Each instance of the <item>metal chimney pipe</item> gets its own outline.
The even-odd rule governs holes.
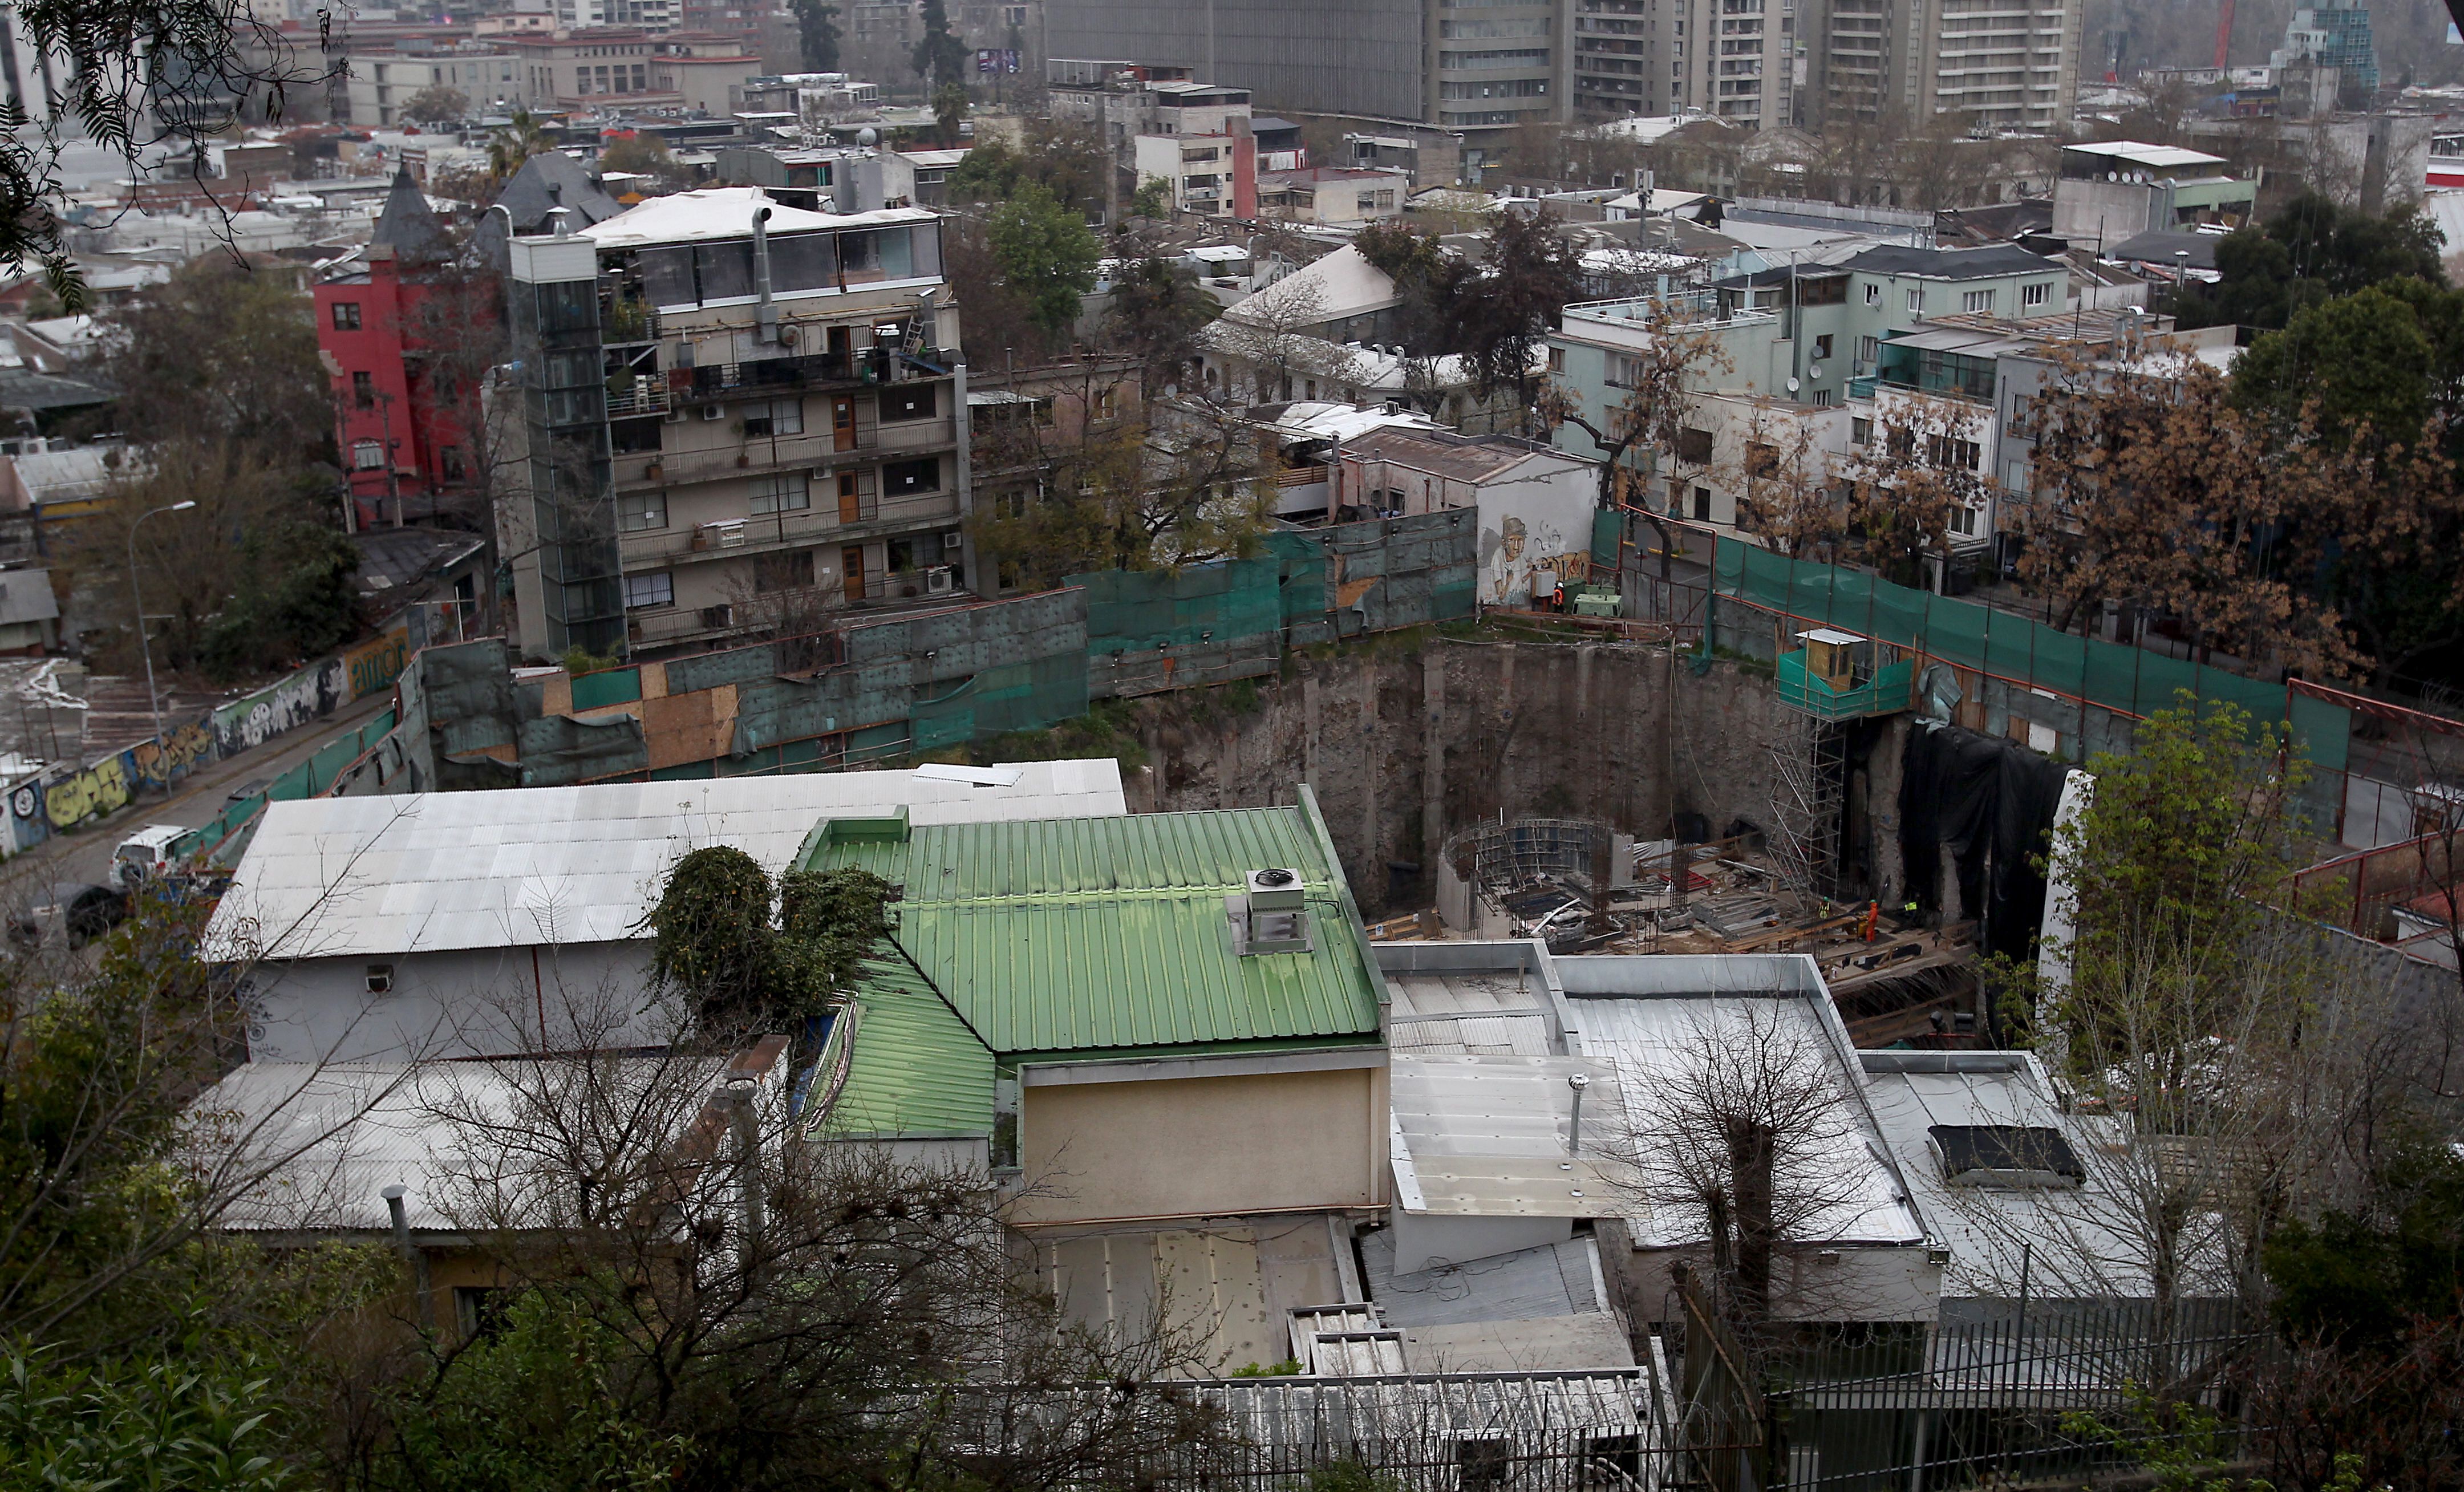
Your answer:
[[[752,222],[754,259],[759,304],[757,316],[759,340],[764,344],[775,344],[778,339],[779,316],[774,302],[770,252],[765,226],[772,215],[772,208],[765,205],[754,212]]]
[[[738,1250],[743,1268],[750,1274],[757,1253],[757,1241],[764,1228],[763,1185],[760,1166],[757,1081],[749,1076],[730,1077],[721,1090],[721,1098],[731,1108],[730,1121],[736,1146],[742,1234]]]
[[[1580,1154],[1582,1098],[1591,1080],[1587,1074],[1577,1072],[1570,1075],[1567,1080],[1572,1093],[1569,1138],[1569,1154]]]
[[[396,1184],[385,1188],[381,1194],[385,1200],[397,1253],[412,1267],[415,1298],[420,1325],[423,1329],[432,1329],[434,1325],[429,1264],[425,1254],[412,1243],[407,1218],[407,1186]]]

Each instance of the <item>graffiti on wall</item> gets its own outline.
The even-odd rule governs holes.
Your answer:
[[[407,630],[398,629],[347,651],[341,656],[347,670],[350,699],[355,701],[389,688],[405,669],[410,650]]]
[[[161,739],[143,742],[126,752],[133,780],[146,786],[165,787],[198,765],[214,759],[214,735],[200,722],[182,726]]]
[[[125,753],[116,754],[47,785],[44,792],[46,812],[54,826],[64,828],[94,816],[110,812],[129,802],[132,793]]]
[[[211,719],[219,756],[231,756],[330,714],[347,698],[348,673],[342,657],[335,657],[305,669],[263,691],[216,710]]]

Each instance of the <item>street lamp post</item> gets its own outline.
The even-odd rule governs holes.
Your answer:
[[[163,730],[159,701],[150,656],[150,641],[147,635],[134,545],[138,529],[145,519],[160,514],[189,510],[197,506],[193,500],[186,500],[142,513],[131,525],[127,543],[128,557],[136,627],[139,633],[148,691],[149,704],[157,740],[162,739]]]

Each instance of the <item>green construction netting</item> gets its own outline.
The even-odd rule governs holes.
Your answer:
[[[1096,655],[1280,633],[1283,625],[1282,564],[1276,557],[1189,565],[1177,571],[1108,571],[1070,576],[1066,584],[1085,589],[1088,610],[1088,649]]]
[[[1799,625],[1826,625],[1899,645],[1937,660],[2135,716],[2172,707],[2186,694],[2197,701],[2230,701],[2262,721],[2289,721],[2315,766],[2341,770],[2348,757],[2350,713],[2323,701],[2289,693],[2285,687],[2136,647],[2079,637],[1991,607],[1900,586],[1859,571],[1797,560],[1724,538],[1718,542],[1714,583],[1717,594],[1785,615]]]

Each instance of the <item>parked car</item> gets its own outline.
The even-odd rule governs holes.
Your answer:
[[[10,921],[9,936],[23,948],[38,948],[55,929],[64,932],[69,948],[79,949],[106,934],[129,914],[128,895],[119,889],[87,883],[56,882]]]
[[[111,871],[111,879],[122,890],[132,889],[142,881],[163,873],[172,860],[172,846],[178,840],[192,831],[183,825],[147,824],[129,834],[116,849]]]
[[[252,798],[266,794],[270,789],[270,779],[262,778],[250,779],[230,792],[226,799],[227,804],[236,804]]]

